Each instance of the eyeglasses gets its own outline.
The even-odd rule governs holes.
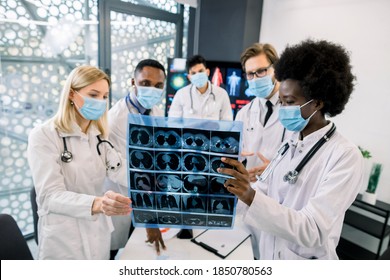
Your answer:
[[[270,64],[268,67],[262,68],[257,69],[255,72],[248,72],[247,71],[246,76],[248,80],[252,80],[255,76],[259,78],[263,77],[267,74],[267,70],[271,67],[272,67],[273,64]]]

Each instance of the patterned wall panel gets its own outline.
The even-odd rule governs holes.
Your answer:
[[[0,0],[0,61],[1,65],[0,92],[0,213],[8,213],[13,215],[24,234],[32,232],[32,216],[29,192],[33,184],[26,156],[27,141],[28,135],[33,126],[53,116],[56,111],[62,86],[68,74],[75,66],[86,63],[96,65],[97,61],[97,1],[76,1],[54,0],[28,1]]]
[[[97,65],[98,39],[98,17],[97,0],[80,0],[76,1],[62,0],[0,0],[0,168],[0,213],[10,213],[15,217],[23,233],[27,234],[32,232],[32,219],[29,192],[33,184],[26,157],[27,137],[33,126],[52,117],[57,109],[61,89],[69,72],[76,66],[83,64]],[[126,94],[136,65],[143,58],[155,58],[167,66],[167,58],[174,56],[176,29],[176,24],[137,16],[112,12],[111,17],[112,65],[114,65],[111,76],[113,82],[112,91],[114,101]],[[173,13],[178,13],[177,3],[173,0],[131,0],[126,2],[155,8]],[[185,23],[188,23],[188,6],[185,10]]]
[[[138,17],[133,15],[129,15],[112,11],[111,14],[111,29],[111,49],[112,61],[111,65],[115,65],[112,69],[112,98],[113,104],[119,99],[126,95],[131,85],[131,79],[134,74],[134,69],[140,60],[148,58],[152,58],[160,61],[167,69],[167,57],[174,57],[176,29],[175,24],[163,21],[155,20],[143,17]]]

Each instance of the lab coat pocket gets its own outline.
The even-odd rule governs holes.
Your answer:
[[[314,256],[310,257],[311,258],[306,258],[292,251],[286,247],[280,253],[280,257],[281,259],[290,260],[301,260],[318,259]]]
[[[82,252],[82,244],[80,241],[78,226],[76,220],[64,217],[63,219],[57,217],[50,220],[55,223],[50,224],[46,223],[42,226],[42,230],[40,232],[40,242],[39,259],[76,259],[81,257],[77,255],[76,257],[75,252]]]

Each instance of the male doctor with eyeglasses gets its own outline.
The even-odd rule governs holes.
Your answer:
[[[248,86],[247,90],[249,95],[253,95],[256,97],[238,112],[235,121],[243,121],[243,130],[242,139],[243,143],[242,156],[245,157],[246,167],[249,173],[251,182],[255,182],[257,178],[256,176],[261,174],[269,163],[269,161],[277,152],[284,139],[292,133],[286,131],[278,119],[280,105],[279,96],[279,82],[275,80],[273,65],[279,58],[278,54],[273,46],[269,44],[265,44],[255,43],[246,49],[241,55],[241,63],[246,75]],[[260,259],[260,254],[258,248],[258,241],[252,233],[251,239],[254,259]]]
[[[250,173],[250,177],[252,182],[256,181],[256,175],[260,175],[276,152],[288,133],[278,120],[278,112],[280,107],[279,96],[279,82],[275,80],[273,65],[279,58],[275,48],[269,44],[265,44],[255,43],[244,51],[241,56],[241,63],[246,75],[248,86],[248,94],[256,96],[253,100],[242,108],[237,114],[235,121],[243,121],[243,145],[242,154],[246,159],[246,167]]]

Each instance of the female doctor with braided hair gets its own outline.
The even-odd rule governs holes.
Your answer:
[[[110,216],[117,215],[129,215],[131,211],[129,198],[112,191],[104,192],[103,183],[106,176],[126,186],[127,182],[126,163],[114,149],[111,143],[106,140],[107,134],[107,102],[110,82],[108,76],[96,67],[90,66],[79,66],[70,73],[63,88],[58,112],[53,118],[33,129],[29,135],[27,154],[37,195],[39,221],[38,226],[38,259],[109,259],[111,232],[113,228]]]
[[[275,68],[276,79],[281,82],[279,92],[282,105],[279,112],[279,119],[283,126],[294,132],[290,138],[285,141],[257,182],[251,187],[248,173],[242,164],[235,160],[225,158],[221,160],[237,169],[220,168],[219,172],[235,177],[226,181],[225,188],[239,198],[244,222],[257,229],[259,236],[260,259],[338,259],[336,251],[342,228],[345,213],[356,197],[362,183],[363,158],[357,147],[338,132],[334,123],[326,119],[326,115],[333,117],[342,112],[352,92],[354,76],[351,72],[349,56],[343,47],[326,41],[317,41],[307,40],[299,44],[286,48]]]

